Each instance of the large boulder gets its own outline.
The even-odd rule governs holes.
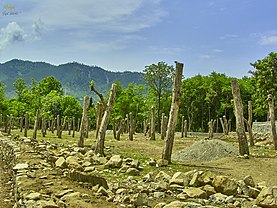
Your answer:
[[[257,196],[256,200],[256,204],[262,207],[271,208],[277,208],[277,187],[275,186],[273,187],[267,187],[263,188],[259,195]]]
[[[233,195],[237,193],[238,184],[237,183],[235,180],[227,176],[216,176],[213,181],[212,184],[217,192],[219,192],[226,195]]]
[[[110,159],[105,165],[105,168],[120,168],[123,162],[123,161],[120,155],[113,155]]]

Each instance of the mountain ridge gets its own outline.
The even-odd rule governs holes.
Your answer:
[[[144,84],[143,79],[143,73],[139,72],[126,71],[122,72],[115,72],[104,69],[98,66],[91,66],[76,62],[72,62],[56,65],[41,61],[37,62],[27,60],[13,59],[4,63],[0,63],[0,79],[7,87],[5,91],[8,97],[15,97],[13,83],[17,78],[23,78],[28,85],[31,83],[32,79],[39,81],[44,78],[49,76],[53,76],[57,78],[61,83],[63,87],[66,94],[81,98],[86,95],[90,95],[89,84],[91,80],[94,80],[96,88],[103,93],[107,93],[109,90],[112,83],[117,81],[121,83],[123,87],[127,87],[129,83]]]

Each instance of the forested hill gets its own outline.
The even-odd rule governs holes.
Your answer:
[[[110,87],[113,82],[117,81],[121,82],[122,86],[127,87],[130,82],[138,84],[143,84],[143,73],[133,72],[128,71],[122,72],[111,72],[96,66],[90,66],[74,62],[72,63],[68,63],[56,66],[48,63],[42,62],[36,62],[26,61],[14,59],[5,63],[0,64],[0,81],[3,81],[7,87],[6,90],[6,95],[9,97],[16,96],[12,93],[14,93],[13,82],[18,78],[23,78],[27,84],[30,84],[33,77],[37,82],[46,77],[51,76],[55,76],[62,84],[65,93],[69,95],[73,95],[77,97],[81,97],[89,94],[89,82],[94,79],[95,85],[99,91],[104,93],[108,91]]]

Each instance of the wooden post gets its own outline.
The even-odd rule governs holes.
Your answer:
[[[37,129],[38,131],[39,121],[40,111],[41,110],[37,109],[35,122],[34,126],[33,137],[31,138],[36,139],[37,137]]]
[[[9,117],[7,122],[9,123],[7,124],[8,128],[7,131],[8,135],[11,135],[11,132],[13,124],[13,116],[12,113]]]
[[[249,149],[245,131],[244,121],[243,110],[243,106],[240,94],[240,90],[239,88],[238,81],[236,80],[232,80],[232,92],[234,100],[234,104],[236,121],[236,130],[238,138],[239,144],[239,151],[240,155],[249,155]]]
[[[125,120],[123,119],[121,119],[119,123],[118,130],[116,134],[116,140],[120,140],[120,137],[124,130],[124,124]]]
[[[187,120],[185,120],[184,123],[184,137],[187,137],[188,130],[187,125]]]
[[[147,136],[147,133],[148,123],[147,119],[144,119],[143,124],[143,128],[144,136]]]
[[[60,115],[57,115],[57,119],[56,123],[57,129],[57,134],[58,138],[61,138],[62,132],[61,126],[61,122]]]
[[[215,122],[212,118],[211,121],[208,122],[209,134],[209,139],[213,139],[213,135],[214,131]]]
[[[110,94],[107,106],[106,107],[102,121],[100,126],[99,133],[98,138],[97,136],[95,151],[96,154],[101,154],[99,155],[104,156],[104,144],[107,127],[108,127],[109,119],[112,109],[114,102],[115,102],[116,88],[117,85],[113,83],[110,92]]]
[[[84,140],[86,136],[86,131],[88,120],[87,122],[88,116],[89,100],[89,96],[85,96],[84,99],[83,107],[83,111],[81,123],[80,130],[80,137],[78,142],[78,146],[80,147],[84,147]]]
[[[132,112],[130,112],[129,115],[129,121],[130,119],[129,123],[130,127],[129,128],[129,140],[132,141],[133,141],[134,129],[134,121]]]
[[[125,132],[128,133],[129,133],[130,129],[130,125],[129,116],[130,115],[126,114],[126,119],[125,117],[126,123],[126,127]]]
[[[75,135],[75,127],[76,129],[75,124],[75,119],[73,116],[72,123],[72,136],[74,139]]]
[[[25,113],[24,128],[24,137],[27,137],[27,134],[29,126],[29,119],[28,112]]]
[[[151,133],[150,140],[155,140],[155,106],[152,106],[151,111],[152,112],[151,115],[151,132],[150,130]]]
[[[184,119],[185,121],[184,116],[182,116],[181,127],[181,138],[185,137],[184,136]]]
[[[71,135],[72,125],[72,118],[69,118],[68,123],[68,135]]]
[[[91,122],[89,116],[87,116],[87,122],[85,132],[85,138],[88,138],[89,136],[90,126]],[[88,107],[89,109],[89,106]]]
[[[162,157],[163,160],[167,160],[170,164],[171,162],[171,158],[174,140],[176,124],[177,122],[179,109],[181,97],[182,82],[183,64],[181,63],[176,62],[176,69],[173,86],[172,95],[172,100],[170,112],[168,121],[168,125],[166,135],[166,137],[163,150]]]
[[[102,119],[103,109],[103,103],[99,103],[98,101],[97,107],[96,122],[96,139],[98,136],[100,127]]]
[[[165,113],[162,113],[161,128],[161,138],[163,141],[166,135],[167,125],[167,116],[166,118]]]
[[[42,135],[44,138],[46,134],[46,123],[44,115],[42,115],[41,131]]]
[[[23,125],[24,121],[23,117],[20,117],[20,132],[24,131],[23,130]],[[0,124],[0,126],[1,126],[1,125]]]
[[[267,99],[269,107],[269,116],[271,127],[271,131],[274,147],[275,150],[277,150],[277,137],[276,133],[275,118],[274,103],[274,99],[272,95],[270,94],[269,94]]]
[[[248,101],[248,120],[245,119],[245,122],[246,124],[249,137],[249,142],[250,146],[254,146],[254,141],[252,129],[252,101]]]
[[[3,121],[3,116],[4,115],[0,114],[0,129],[2,127]]]

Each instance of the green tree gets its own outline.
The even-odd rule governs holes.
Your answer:
[[[5,97],[5,95],[4,91],[6,87],[4,83],[2,82],[0,82],[0,114],[6,114],[6,111],[8,107]]]
[[[162,102],[161,104],[162,97],[165,93],[169,91],[172,85],[172,76],[174,72],[174,67],[169,65],[164,62],[158,62],[157,64],[153,64],[149,66],[146,66],[144,70],[142,71],[146,74],[144,74],[144,78],[149,87],[152,92],[157,98],[156,103],[157,101],[158,126],[158,130],[160,131],[161,114]]]
[[[53,90],[55,90],[60,93],[63,94],[62,86],[60,82],[54,76],[50,76],[41,80],[36,87],[36,89],[37,93],[41,96],[44,96],[48,94]]]
[[[267,115],[267,108],[268,110],[266,99],[268,94],[272,94],[274,96],[272,97],[277,97],[277,54],[276,52],[272,52],[262,60],[258,60],[254,63],[251,63],[251,67],[252,66],[257,70],[249,72],[252,74],[253,80],[253,85],[255,86],[255,90],[253,95],[254,99],[253,98],[254,113],[257,117],[257,118],[264,121]]]
[[[14,81],[13,85],[16,89],[15,91],[18,97],[18,100],[21,101],[22,99],[22,97],[24,93],[24,91],[28,90],[28,87],[26,83],[23,78],[17,78],[15,82]]]

